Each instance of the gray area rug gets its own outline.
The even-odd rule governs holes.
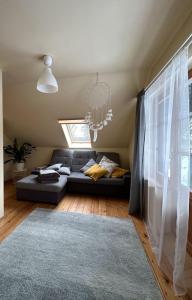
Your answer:
[[[133,224],[130,220],[74,213],[55,212],[51,210],[43,209],[36,209],[25,220],[8,238],[1,243],[0,248],[0,300],[29,300],[33,299],[50,300],[77,300],[90,300],[97,299],[102,300],[147,299],[151,299],[155,300],[162,299],[160,292]]]

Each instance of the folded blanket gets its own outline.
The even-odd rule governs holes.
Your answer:
[[[40,174],[40,170],[45,169],[46,169],[47,166],[45,165],[46,166],[36,167],[31,171],[31,174],[38,175]]]
[[[37,182],[40,183],[44,184],[55,183],[59,181],[59,179],[58,178],[48,179],[42,179],[39,177],[37,177]]]
[[[40,171],[41,170],[35,169],[34,168],[31,172],[31,174],[35,175],[39,175]]]
[[[44,179],[57,179],[61,176],[60,175],[57,171],[53,170],[42,169],[44,170],[40,170],[39,174],[39,178]]]
[[[39,172],[39,177],[38,175],[37,180],[40,184],[41,183],[45,184],[58,182],[60,175],[59,173],[53,170],[41,169]]]
[[[46,179],[44,180],[49,179],[57,179],[61,176],[55,175],[48,175],[44,176],[46,175],[41,176],[40,173],[38,177],[41,179]]]

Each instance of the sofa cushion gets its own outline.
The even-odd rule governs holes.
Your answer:
[[[112,171],[111,177],[115,178],[119,178],[124,176],[125,174],[129,173],[129,170],[118,167],[116,167],[113,172]]]
[[[96,163],[99,163],[103,157],[104,156],[105,156],[109,159],[113,161],[119,165],[119,166],[121,165],[120,158],[119,154],[114,152],[98,152],[97,154]]]
[[[45,169],[49,170],[53,170],[57,171],[61,168],[62,164],[63,163],[55,163],[57,164],[52,164]]]
[[[42,169],[44,170],[40,170],[39,175],[39,177],[43,178],[47,178],[52,179],[61,177],[60,176],[60,175],[57,171],[50,169],[44,169],[46,170]]]
[[[52,157],[50,163],[50,164],[63,163],[61,164],[65,167],[71,167],[71,165],[73,154],[73,150],[67,149],[57,149],[53,151]]]
[[[58,171],[59,174],[66,175],[70,175],[71,172],[69,167],[61,167]]]
[[[91,158],[95,160],[96,158],[96,152],[92,150],[77,150],[73,152],[73,156],[71,170],[74,172],[79,172],[80,170]]]
[[[85,172],[91,167],[96,164],[95,160],[91,158],[80,170],[81,172]]]
[[[47,183],[49,184],[39,183],[37,181],[37,175],[30,175],[16,182],[16,189],[24,189],[41,191],[54,192],[59,192],[63,189],[67,182],[67,177],[66,175],[62,175],[59,177],[59,181],[55,183]]]
[[[96,182],[92,179],[89,177],[84,175],[84,173],[78,172],[71,172],[70,176],[68,176],[68,182],[83,183],[103,185],[119,185],[123,186],[124,184],[124,180],[121,178],[101,178],[97,181]],[[86,190],[85,188],[85,192],[86,194]]]
[[[69,174],[67,181],[68,179],[68,182],[80,182],[84,183],[83,182],[87,183],[90,182],[91,184],[92,180],[90,177],[84,175],[84,173],[78,172],[71,172],[70,176]]]
[[[88,170],[84,172],[84,174],[90,177],[95,181],[96,181],[100,178],[106,175],[107,173],[108,175],[108,170],[104,168],[98,164],[94,164],[93,166],[88,169]]]
[[[99,167],[100,166],[107,170],[109,172],[104,176],[106,177],[110,177],[116,166],[117,168],[118,164],[113,161],[109,159],[105,156],[103,156],[103,157],[99,163]]]
[[[96,159],[96,151],[92,150],[74,150],[73,154],[73,158],[81,158],[92,159],[90,158]]]

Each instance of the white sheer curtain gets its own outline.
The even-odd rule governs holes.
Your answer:
[[[187,49],[183,49],[174,59],[146,92],[145,97],[145,109],[146,125],[144,175],[147,194],[146,193],[147,200],[146,221],[149,234],[152,244],[160,266],[167,276],[173,280],[174,287],[176,295],[181,295],[185,294],[185,289],[183,275],[185,261],[188,227],[189,201],[189,179],[190,157],[189,107],[188,78],[188,53]]]

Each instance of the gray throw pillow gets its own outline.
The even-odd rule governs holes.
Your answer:
[[[64,175],[70,175],[71,174],[70,169],[69,167],[61,167],[58,171],[59,174]]]
[[[53,170],[57,171],[62,167],[62,163],[58,163],[56,164],[51,165],[45,169],[49,170]]]
[[[96,163],[94,159],[90,159],[80,170],[80,172],[85,172],[86,171],[91,167],[96,164]]]

